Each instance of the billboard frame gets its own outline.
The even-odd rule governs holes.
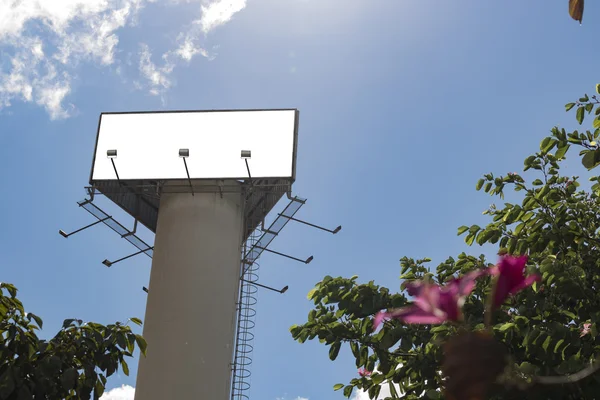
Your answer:
[[[293,145],[292,152],[292,165],[291,170],[292,174],[290,183],[294,183],[296,179],[296,168],[299,124],[299,109],[295,108],[267,108],[263,109],[221,109],[199,110],[168,110],[146,111],[101,112],[98,121],[95,143],[89,180],[89,184],[93,186],[95,182],[104,182],[108,180],[100,179],[94,180],[93,177],[102,120],[102,115],[146,114],[166,114],[189,113],[212,113],[245,112],[283,111],[294,111]],[[244,176],[242,177],[221,177],[199,178],[192,178],[192,180],[197,181],[226,180],[246,180],[250,177]],[[182,178],[150,178],[146,179],[120,179],[124,182],[131,181],[178,181]],[[290,180],[290,177],[260,177],[256,179],[282,180]]]

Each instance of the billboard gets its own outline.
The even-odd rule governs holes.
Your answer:
[[[184,164],[179,155],[180,148],[190,150],[186,161],[190,179],[248,179],[248,171],[240,152],[249,150],[252,154],[249,163],[252,178],[281,178],[294,180],[298,124],[298,109],[278,109],[274,110],[228,110],[104,113],[100,117],[90,182],[117,180],[117,173],[120,180],[179,180],[188,178]]]

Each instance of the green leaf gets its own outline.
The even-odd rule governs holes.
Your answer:
[[[351,395],[353,390],[353,386],[349,385],[345,387],[343,393],[346,398],[350,398]]]
[[[135,335],[132,333],[128,333],[127,336],[127,351],[131,352],[132,354],[135,348]]]
[[[600,118],[595,118],[593,122],[593,128],[595,129],[600,128]]]
[[[39,328],[43,328],[43,323],[42,319],[38,316],[32,313],[28,313],[27,316],[29,320],[34,319]]]
[[[481,227],[477,225],[473,225],[469,228],[469,232],[474,234],[481,230]]]
[[[19,388],[18,397],[18,399],[16,400],[29,400],[34,399],[34,397],[29,388],[27,385],[24,385]]]
[[[394,385],[394,383],[393,381],[389,381],[389,387],[390,393],[394,399],[399,398],[399,396]]]
[[[558,147],[557,152],[556,150],[555,157],[558,159],[563,159],[570,146],[571,145],[567,144],[560,147]]]
[[[62,326],[63,328],[64,329],[72,325],[76,320],[77,319],[65,319]]]
[[[9,366],[0,376],[0,399],[8,399],[15,390],[15,383],[12,370]]]
[[[511,322],[510,322],[503,324],[498,330],[502,332],[505,331],[510,328],[514,326],[515,326],[515,324]]]
[[[533,156],[528,156],[524,161],[524,166],[531,166],[535,160],[536,158],[536,156],[531,155]]]
[[[428,399],[433,399],[433,400],[442,398],[441,397],[440,392],[434,389],[428,389],[425,394]]]
[[[532,183],[532,185],[536,186],[540,186],[543,185],[543,181],[539,179],[535,179]]]
[[[123,372],[126,376],[129,376],[129,369],[128,365],[125,360],[126,359],[121,359],[120,361]]]
[[[117,332],[116,335],[117,343],[120,348],[124,350],[127,349],[127,344],[128,346],[126,335],[122,332]]]
[[[381,388],[381,386],[377,385],[375,386],[371,386],[373,387],[369,388],[368,393],[370,399],[376,399],[378,396],[380,392]]]
[[[146,352],[147,346],[146,340],[140,335],[135,335],[135,340],[139,348],[141,353],[145,356],[146,356]]]
[[[340,390],[341,389],[345,386],[343,383],[338,383],[333,386],[333,390],[336,391]]]
[[[477,236],[476,242],[480,245],[482,245],[486,243],[496,232],[497,231],[493,228],[489,229],[487,229],[480,232]]]
[[[482,187],[485,181],[483,180],[485,179],[479,179],[476,185],[476,190],[479,191]]]
[[[341,347],[341,342],[339,341],[335,341],[331,346],[329,352],[329,357],[332,361],[336,359],[339,353],[339,351]]]
[[[600,149],[595,149],[597,150],[590,150],[585,153],[582,159],[582,163],[584,167],[590,170],[597,166],[600,162]]]
[[[565,351],[571,344],[572,343],[568,343],[562,350],[561,352],[561,356],[562,360],[565,360]]]
[[[317,291],[317,288],[313,288],[312,291],[311,289],[307,295],[307,298],[308,300],[312,300]]]
[[[142,320],[138,318],[137,318],[133,317],[135,318],[130,318],[129,320],[139,326],[142,326]]]
[[[368,358],[368,348],[367,346],[363,346],[361,347],[360,358],[360,366],[364,366],[367,362]]]
[[[98,379],[95,386],[95,398],[101,398],[105,390],[105,383],[103,383],[102,379]],[[103,377],[103,375],[99,375],[102,377]]]
[[[584,119],[585,111],[584,107],[581,106],[577,108],[576,117],[577,122],[581,125]]]
[[[62,385],[64,389],[68,391],[74,388],[78,375],[77,370],[74,368],[70,368],[66,370],[61,374],[60,379]]]
[[[548,152],[556,145],[557,141],[558,140],[551,138],[553,137],[545,137],[540,144],[540,149],[543,153],[547,153]]]
[[[524,362],[520,364],[519,369],[519,370],[525,374],[529,375],[533,375],[536,371],[536,367],[532,364],[528,362]]]
[[[543,341],[542,348],[545,350],[543,351],[547,351],[548,347],[550,344],[552,339],[550,335],[548,335],[544,342]]]
[[[470,227],[462,225],[464,226],[459,227],[458,230],[457,236],[459,236],[468,230],[470,229],[468,228]]]
[[[378,373],[374,373],[372,376],[372,380],[374,384],[378,385],[382,383],[384,381],[385,377],[384,375]]]
[[[475,235],[471,233],[470,234],[466,236],[465,241],[466,244],[470,246],[473,244],[475,237]]]
[[[571,110],[576,104],[577,103],[567,103],[565,106],[565,108],[567,112]]]
[[[359,347],[357,343],[353,341],[354,342],[350,342],[350,346],[352,353],[356,359],[360,358],[360,352]]]
[[[561,344],[564,343],[564,339],[560,339],[556,344],[554,348],[554,353],[558,352],[558,348],[559,349]]]
[[[561,309],[560,312],[564,315],[572,319],[577,319],[577,317],[574,313],[564,309]]]

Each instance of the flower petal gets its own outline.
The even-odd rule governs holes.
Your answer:
[[[509,294],[514,294],[530,286],[534,283],[534,282],[542,280],[540,276],[536,274],[534,274],[526,277],[518,284],[513,287]]]
[[[444,322],[447,320],[447,316],[443,313],[437,315],[432,312],[426,311],[422,309],[416,305],[412,305],[414,306],[410,306],[390,312],[389,315],[392,318],[401,320],[404,322],[414,324],[439,324]]]
[[[457,296],[467,296],[471,293],[474,288],[476,284],[476,280],[482,276],[486,275],[491,272],[486,269],[481,269],[477,270],[471,271],[464,275],[449,282],[447,287],[456,291]]]
[[[501,258],[497,268],[497,278],[494,290],[494,299],[493,303],[495,307],[499,306],[505,301],[507,297],[529,286],[540,278],[536,275],[525,277],[525,268],[528,257],[524,256],[515,257],[509,256],[505,256]]]
[[[420,291],[419,295],[415,299],[413,303],[424,311],[426,312],[433,313],[435,309],[439,308],[441,290],[440,286],[436,285],[429,284],[425,284]]]
[[[375,331],[383,322],[385,320],[389,319],[390,317],[388,312],[380,311],[375,315],[373,323],[373,331]]]
[[[425,286],[425,282],[416,280],[411,280],[413,281],[405,281],[403,285],[407,292],[409,296],[419,296]]]

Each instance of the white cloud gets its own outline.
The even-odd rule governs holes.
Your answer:
[[[195,55],[199,54],[210,60],[214,59],[215,55],[210,53],[201,43],[210,32],[230,21],[234,15],[246,7],[246,0],[204,0],[206,4],[200,6],[201,14],[200,18],[193,21],[184,32],[180,32],[177,38],[177,48],[163,53],[162,58],[162,66],[158,67],[151,60],[150,48],[144,44],[140,53],[140,70],[143,76],[148,82],[147,86],[151,95],[162,95],[172,84],[171,75],[179,60],[190,62]],[[179,0],[189,2],[193,0]]]
[[[0,48],[11,60],[4,65],[0,65],[0,108],[7,107],[15,100],[36,103],[46,109],[52,119],[67,118],[72,112],[73,106],[65,106],[64,101],[71,92],[71,83],[75,67],[82,61],[88,61],[103,65],[113,64],[118,40],[116,31],[130,22],[146,0],[24,0],[20,1],[0,1]]]
[[[170,51],[164,54],[163,58],[171,60],[173,55],[178,57],[185,61],[189,62],[195,55],[199,54],[211,60],[215,58],[215,55],[211,53],[201,44],[210,32],[230,21],[235,14],[243,10],[246,6],[246,0],[204,0],[206,4],[201,4],[200,9],[201,13],[200,18],[194,20],[185,31],[180,33],[177,38],[178,46],[174,51]]]
[[[370,398],[367,391],[364,391],[359,389],[355,389],[351,398],[351,400],[370,400]],[[384,383],[381,387],[379,395],[376,400],[382,400],[387,397],[391,397],[391,390],[388,383]],[[397,384],[394,384],[394,388],[398,394],[402,394],[402,392]],[[401,368],[403,364],[398,364],[397,369]],[[374,372],[379,372],[376,367]]]
[[[234,15],[246,7],[246,0],[174,0],[162,2],[149,0],[0,0],[0,94],[0,109],[9,107],[16,101],[36,103],[46,109],[52,119],[65,118],[73,114],[74,106],[66,102],[72,91],[72,80],[78,76],[81,63],[90,63],[101,67],[114,66],[113,71],[123,79],[125,75],[123,69],[131,65],[128,52],[120,61],[119,36],[122,30],[137,24],[141,9],[150,3],[155,3],[156,7],[176,6],[180,2],[198,2],[198,15],[190,17],[191,23],[183,29],[177,27],[173,49],[164,52],[158,65],[153,62],[151,48],[143,43],[139,52],[138,72],[146,83],[135,86],[146,89],[153,95],[161,95],[171,87],[173,70],[178,63],[189,63],[197,54],[212,60],[215,55],[208,52],[203,44],[209,32],[230,21]]]
[[[147,44],[141,44],[139,67],[140,72],[145,79],[149,82],[149,92],[154,95],[159,95],[168,89],[169,89],[172,83],[169,76],[173,70],[174,66],[167,58],[166,56],[163,56],[164,65],[162,67],[158,67],[151,61],[152,55]]]
[[[367,391],[359,390],[355,389],[355,390],[351,398],[353,400],[370,400],[370,398]],[[391,397],[391,392],[388,384],[384,384],[381,388],[379,396],[378,395],[377,400],[382,400],[386,398],[387,397]],[[400,392],[398,386],[396,385],[396,390],[399,394]]]
[[[201,5],[202,15],[198,22],[200,25],[203,33],[207,34],[214,29],[230,21],[234,14],[245,8],[246,4],[246,0],[219,0],[212,2],[207,6]]]
[[[122,385],[121,387],[115,388],[104,393],[100,398],[100,400],[134,400],[135,388],[127,385]]]

